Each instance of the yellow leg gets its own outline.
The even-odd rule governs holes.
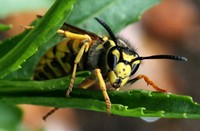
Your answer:
[[[82,46],[76,57],[74,62],[74,66],[72,76],[71,78],[69,87],[67,91],[66,92],[66,96],[68,97],[70,93],[71,92],[73,87],[76,74],[77,66],[77,65],[80,61],[84,53],[88,51],[91,44],[92,44],[92,40],[90,36],[86,34],[78,34],[67,31],[65,31],[60,29],[56,32],[63,35],[65,36],[65,37],[77,40],[83,40],[81,41],[85,42]],[[43,117],[44,120],[52,114],[57,110],[59,109],[57,108],[55,108],[53,109]],[[26,28],[24,29],[30,30],[34,29],[34,26],[21,26],[21,28]]]
[[[80,61],[85,51],[86,52],[88,51],[90,46],[92,43],[92,41],[89,35],[83,34],[78,34],[63,30],[59,29],[57,32],[57,33],[62,34],[66,37],[69,38],[79,40],[83,40],[83,43],[85,39],[85,43],[82,46],[76,57],[74,62],[74,66],[71,79],[70,82],[69,88],[68,89],[66,93],[67,98],[72,90],[75,79],[76,72],[77,68],[77,65]],[[24,26],[24,28],[29,30],[34,29],[34,26]]]
[[[86,46],[85,52],[87,52],[89,48],[92,43],[91,37],[89,35],[85,34],[78,34],[67,31],[66,31],[59,29],[57,32],[57,33],[62,34],[66,37],[69,38],[79,40],[87,40],[87,44],[88,43]]]
[[[69,95],[72,90],[75,78],[76,74],[77,65],[80,61],[87,47],[88,43],[87,41],[86,44],[85,42],[83,46],[82,44],[82,46],[76,57],[74,62],[74,66],[72,76],[71,78],[69,87],[66,93],[66,96],[69,97]]]
[[[139,75],[134,79],[140,80],[138,79],[144,79],[147,84],[147,85],[151,85],[156,91],[163,92],[167,92],[167,91],[158,87],[154,82],[149,79],[146,75],[141,74]]]
[[[30,30],[34,29],[34,26],[20,26],[20,28],[28,30]]]
[[[66,37],[69,38],[79,40],[86,40],[88,44],[87,45],[85,51],[86,52],[87,52],[89,48],[92,43],[92,40],[90,36],[86,34],[79,34],[68,31],[63,30],[59,29],[57,32],[57,33],[62,34]],[[30,30],[34,29],[34,26],[21,26],[21,28],[26,28],[24,29]]]
[[[105,100],[106,104],[107,113],[110,114],[111,114],[111,102],[109,96],[108,96],[106,87],[105,82],[102,76],[100,69],[96,69],[95,72],[95,74],[99,82],[100,89],[101,89]]]
[[[93,86],[96,82],[96,80],[86,79],[88,80],[86,80],[82,83],[81,84],[80,86],[79,84],[79,88],[86,89],[87,89]]]

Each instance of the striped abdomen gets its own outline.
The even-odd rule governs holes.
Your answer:
[[[83,43],[83,42],[79,40],[75,40],[67,38],[67,39],[56,45],[47,51],[47,53],[41,58],[39,62],[36,66],[34,74],[34,79],[37,80],[45,80],[50,79],[57,78],[71,74],[73,69],[74,61],[75,58]],[[81,61],[78,65],[78,69],[76,70],[83,70],[85,64],[84,63],[86,60],[86,55],[84,55]]]

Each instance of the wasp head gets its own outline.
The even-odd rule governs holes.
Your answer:
[[[109,69],[108,75],[110,83],[114,88],[118,88],[124,86],[128,81],[130,76],[132,76],[137,70],[142,60],[149,59],[167,59],[183,61],[187,61],[187,58],[179,56],[169,55],[155,55],[151,56],[141,57],[134,51],[129,47],[125,45],[128,45],[122,40],[117,38],[114,34],[110,27],[102,20],[98,18],[95,18],[107,31],[109,33],[111,40],[110,42],[115,44],[111,44],[109,45],[114,45],[109,50],[107,56],[107,62]]]
[[[131,50],[127,47],[123,47],[119,46],[115,47],[114,45],[109,51],[107,57],[107,61],[109,68],[110,71],[108,73],[109,80],[111,85],[115,88],[117,88],[121,87],[125,85],[129,79],[129,77],[133,75],[137,70],[140,64],[140,60],[137,60],[135,61],[136,58],[139,57],[137,53],[135,51]]]

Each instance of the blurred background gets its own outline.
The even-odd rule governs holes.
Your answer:
[[[141,56],[160,54],[170,54],[184,56],[188,58],[188,62],[181,62],[162,60],[153,60],[143,61],[141,66],[136,74],[145,74],[150,78],[160,87],[172,93],[192,96],[195,102],[200,102],[200,68],[200,0],[163,0],[160,4],[145,12],[140,21],[127,27],[118,34],[129,40],[132,45]],[[100,113],[75,109],[61,109],[50,117],[46,122],[42,121],[41,117],[52,108],[27,105],[19,105],[24,111],[24,117],[23,124],[28,128],[32,130],[38,130],[42,128],[48,131],[86,131],[94,130],[98,131],[105,130],[136,130],[144,131],[142,130],[166,131],[170,130],[175,131],[187,131],[189,130],[196,131],[200,130],[199,120],[171,119],[162,119],[152,122],[137,118],[128,118],[117,116],[109,116],[104,113]],[[18,4],[24,3],[24,0],[17,0],[20,2],[17,4],[11,0],[3,1],[5,0],[0,0],[0,22],[13,25],[13,29],[0,34],[0,39],[4,39],[17,34],[23,31],[18,27],[31,23],[35,18],[37,14],[43,14],[53,2],[53,0],[43,0],[39,7],[37,4],[33,9],[27,9],[25,8],[18,12]],[[151,87],[147,87],[145,81],[141,80],[130,87],[124,89],[142,88],[143,89],[153,90]],[[3,12],[6,8],[10,10],[7,14]],[[37,0],[33,1],[35,2],[28,4],[35,4]]]

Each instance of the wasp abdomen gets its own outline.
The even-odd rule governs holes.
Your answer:
[[[82,46],[83,42],[79,40],[69,39],[67,39],[48,50],[46,54],[41,58],[39,62],[36,66],[34,74],[34,79],[37,80],[44,80],[58,78],[64,76],[69,75],[73,72],[72,71],[74,64],[74,60],[76,56],[79,51],[81,46]],[[78,69],[79,70],[81,70],[83,64],[79,64]],[[84,58],[83,56],[83,60],[84,62]]]

